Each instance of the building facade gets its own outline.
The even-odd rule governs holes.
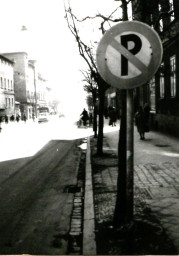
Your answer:
[[[46,85],[46,81],[38,72],[36,65],[36,61],[34,60],[29,60],[28,58],[28,54],[25,52],[15,52],[11,53],[4,53],[3,56],[14,61],[14,86],[16,106],[16,109],[20,108],[20,114],[23,119],[24,114],[28,120],[38,116],[38,110],[39,106],[44,105],[42,106],[47,105],[46,100],[46,91],[47,93]]]
[[[146,102],[149,103],[151,110],[151,128],[174,135],[179,136],[179,47],[178,49],[179,41],[179,0],[135,0],[133,3],[133,19],[145,22],[156,30],[160,36],[163,44],[163,50],[164,50],[162,63],[158,71],[152,79],[148,83],[141,87],[135,89],[135,110],[137,110],[138,106],[143,106]]]
[[[37,88],[37,92],[38,98],[37,96],[38,102],[38,106],[41,107],[49,107],[48,102],[48,93],[46,83],[47,82],[40,73],[38,73]]]
[[[20,103],[20,108],[21,118],[25,114],[28,119],[29,117],[29,108],[32,108],[28,106],[30,105],[28,101],[28,80],[29,72],[28,57],[27,53],[23,52],[15,52],[11,53],[3,53],[3,57],[4,56],[14,61],[14,86],[15,96],[15,100]]]
[[[2,55],[0,55],[0,116],[4,117],[5,115],[9,118],[13,115],[15,114],[15,109],[14,82],[14,70],[13,72],[14,66],[14,62],[11,60],[7,58]]]

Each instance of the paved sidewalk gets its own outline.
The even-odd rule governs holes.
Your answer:
[[[173,242],[173,243],[179,252],[179,185],[179,139],[153,132],[146,134],[147,139],[144,141],[140,141],[135,127],[134,132],[134,145],[135,143],[134,151],[135,155],[134,160],[134,172],[135,200],[137,200],[138,194],[141,194],[146,205],[150,208],[152,212],[160,221],[163,228],[165,229],[168,236]],[[98,184],[108,184],[108,190],[114,191],[116,187],[117,177],[117,172],[116,167],[111,167],[111,163],[109,167],[102,171],[102,175],[96,174],[94,178]],[[105,134],[106,144],[105,150],[112,151],[117,154],[118,137],[119,131],[112,131]],[[112,208],[111,205],[108,210],[113,212],[114,204]],[[115,197],[113,203],[115,202]]]

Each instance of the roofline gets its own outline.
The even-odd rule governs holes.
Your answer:
[[[0,53],[3,54],[8,55],[13,54],[17,54],[21,53],[22,55],[22,53],[28,55],[27,52],[6,52],[4,53]]]
[[[0,58],[6,61],[11,63],[12,64],[16,63],[14,61],[9,59],[1,54],[0,53]]]

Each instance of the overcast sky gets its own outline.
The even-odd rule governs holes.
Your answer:
[[[4,52],[19,51],[25,51],[29,53],[29,58],[37,60],[40,71],[44,77],[48,79],[51,85],[59,94],[59,98],[63,98],[63,101],[68,105],[73,99],[75,94],[78,103],[81,108],[84,103],[84,94],[82,88],[82,76],[78,69],[85,69],[85,63],[79,55],[77,45],[66,24],[63,0],[1,0],[0,30],[1,34],[0,47],[0,53]],[[105,15],[111,13],[120,3],[113,0],[72,0],[71,5],[74,10],[74,13],[80,18],[88,16],[93,16],[99,12]],[[83,37],[88,39],[89,36],[95,36],[96,26],[101,23],[99,20],[91,23],[94,28],[88,27],[89,23],[83,26]],[[26,26],[27,30],[21,31],[22,26]]]

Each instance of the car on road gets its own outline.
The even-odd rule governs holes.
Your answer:
[[[39,124],[41,122],[48,122],[49,120],[49,113],[45,112],[41,112],[43,113],[39,113],[38,120]]]

